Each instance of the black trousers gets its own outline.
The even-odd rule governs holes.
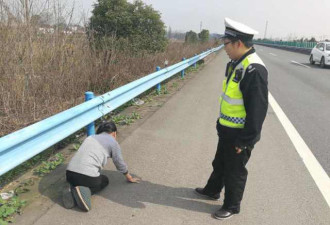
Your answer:
[[[69,183],[73,186],[82,186],[89,187],[93,195],[94,194],[97,192],[98,192],[104,188],[109,184],[109,180],[108,179],[105,175],[101,175],[97,177],[92,177],[78,173],[66,170],[66,178]]]
[[[239,154],[237,154],[234,144],[234,140],[224,140],[219,138],[216,154],[212,164],[213,166],[213,171],[204,189],[207,193],[214,194],[220,193],[225,186],[225,194],[223,208],[234,213],[239,213],[240,209],[240,205],[243,195],[248,173],[247,169],[245,167],[250,157],[252,148],[244,150]]]

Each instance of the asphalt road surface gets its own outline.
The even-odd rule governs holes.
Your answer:
[[[269,71],[269,90],[295,127],[326,172],[330,176],[330,68],[321,69],[318,64],[312,65],[309,64],[309,56],[303,54],[272,48],[261,46],[256,46],[257,52],[265,63]]]

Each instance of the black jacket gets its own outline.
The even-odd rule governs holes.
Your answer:
[[[268,73],[265,67],[259,64],[251,64],[246,71],[244,76],[240,83],[240,88],[243,95],[244,104],[246,112],[246,116],[245,125],[243,129],[231,128],[223,126],[218,123],[217,126],[219,137],[225,139],[229,139],[235,142],[236,147],[253,147],[255,143],[259,141],[263,122],[264,122],[267,113],[268,105]],[[254,48],[252,48],[237,61],[232,61],[228,63],[226,71],[227,80],[228,82],[233,71],[228,71],[229,67],[235,68],[245,57],[255,52]]]

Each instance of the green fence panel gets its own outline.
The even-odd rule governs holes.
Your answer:
[[[256,40],[253,42],[257,43],[273,45],[284,46],[300,48],[311,49],[315,47],[317,43],[318,42],[302,42],[284,41],[280,41],[262,40]]]

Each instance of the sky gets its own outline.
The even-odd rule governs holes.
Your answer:
[[[247,25],[260,32],[255,38],[262,38],[265,36],[266,24],[268,22],[266,37],[275,39],[306,38],[314,37],[318,40],[330,38],[330,0],[142,0],[148,5],[152,5],[154,9],[161,13],[162,19],[167,28],[171,27],[172,31],[180,31],[185,32],[191,30],[196,32],[200,32],[200,26],[202,22],[202,29],[207,29],[212,33],[224,33],[224,18],[227,17]],[[86,15],[91,16],[92,6],[98,0],[72,0],[85,11]]]

